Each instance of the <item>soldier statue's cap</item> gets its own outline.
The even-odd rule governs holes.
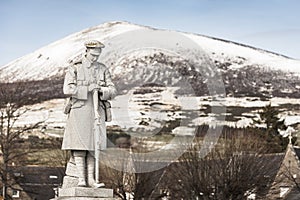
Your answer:
[[[90,49],[90,52],[96,55],[100,55],[101,53],[101,49],[105,47],[106,46],[102,43],[96,40],[90,40],[92,41],[88,41],[83,44],[85,45],[87,49]]]
[[[106,46],[104,44],[99,41],[95,40],[90,40],[92,41],[88,41],[83,44],[87,47],[85,48],[103,48]]]

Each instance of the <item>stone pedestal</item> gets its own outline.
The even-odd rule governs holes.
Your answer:
[[[58,197],[51,200],[114,200],[117,198],[113,198],[113,189],[102,188],[82,187],[77,187],[78,181],[77,171],[75,163],[71,161],[68,163],[66,171],[66,175],[63,180],[63,185],[61,186],[63,187],[58,190]]]
[[[73,187],[71,188],[65,188],[59,189],[59,197],[52,200],[113,200],[116,198],[113,198],[113,191],[112,189],[100,188],[93,188],[77,187]]]
[[[63,183],[62,188],[69,188],[76,187],[78,183],[78,177],[76,173],[77,173],[77,169],[75,163],[70,161],[69,161],[67,165],[66,172],[65,172],[66,174],[63,179]]]
[[[78,187],[73,187],[71,188],[65,188],[59,189],[59,197],[51,200],[113,200],[116,198],[113,198],[113,190],[111,189],[102,188],[98,188]]]

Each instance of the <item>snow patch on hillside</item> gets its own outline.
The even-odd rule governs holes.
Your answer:
[[[259,49],[251,48],[229,42],[224,42],[219,40],[193,34],[184,34],[197,43],[211,58],[211,59],[225,62],[229,59],[234,60],[241,64],[236,64],[231,67],[236,68],[240,68],[249,65],[258,64],[272,69],[281,70],[289,72],[295,72],[300,74],[300,61],[298,60],[292,59],[265,51]]]
[[[210,127],[223,126],[228,126],[237,128],[253,126],[253,119],[258,117],[258,113],[264,106],[268,105],[269,101],[264,101],[248,98],[226,98],[221,101],[214,101],[212,97],[192,97],[172,98],[174,88],[170,88],[161,93],[135,94],[131,92],[125,95],[118,95],[112,102],[112,109],[113,121],[106,124],[111,127],[118,126],[125,132],[129,130],[134,131],[140,131],[149,134],[153,131],[160,129],[165,122],[183,119],[189,121],[187,132],[184,132],[181,126],[173,130],[171,134],[180,135],[193,135],[192,127],[203,125],[209,125]],[[19,119],[16,125],[21,126],[28,124],[33,124],[42,121],[41,130],[46,129],[59,129],[63,131],[67,117],[63,112],[63,108],[65,103],[65,99],[55,99],[32,106],[27,106],[28,112]],[[241,106],[249,109],[249,111],[241,113],[241,115],[234,115],[228,111],[227,113],[221,113],[222,115],[233,116],[234,122],[229,119],[220,120],[219,114],[211,113],[206,113],[202,111],[207,105],[214,106],[235,107],[239,108]],[[289,126],[300,123],[300,110],[293,111],[285,111],[281,113],[280,117],[285,120],[285,124]],[[275,98],[271,100],[272,105],[280,106],[285,104],[298,105],[298,99]],[[198,111],[198,117],[189,119],[184,113]],[[191,102],[193,106],[188,106],[187,102]],[[183,101],[187,104],[182,104]]]
[[[104,44],[109,45],[111,39],[120,34],[135,30],[155,30],[148,27],[136,25],[125,22],[109,22],[73,34],[61,39],[7,64],[0,68],[1,74],[1,80],[9,79],[10,81],[21,80],[39,80],[49,78],[55,76],[59,76],[63,75],[70,61],[79,56],[84,52],[84,42],[88,40],[95,39],[102,41]],[[194,34],[186,33],[178,33],[182,34],[196,42],[204,51],[207,56],[212,60],[217,60],[220,62],[225,62],[232,61],[230,68],[240,68],[249,65],[259,65],[291,72],[295,72],[299,74],[300,70],[300,61],[291,59],[258,49],[247,47],[230,42],[228,42]],[[113,61],[114,57],[113,52],[110,53],[111,58],[99,58],[102,60]],[[121,41],[119,45],[126,45],[128,41]],[[118,46],[114,48],[122,48]],[[173,33],[176,31],[169,31]]]

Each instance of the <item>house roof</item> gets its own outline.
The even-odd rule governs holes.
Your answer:
[[[57,167],[37,166],[11,166],[10,171],[19,187],[21,187],[23,191],[27,193],[32,199],[40,200],[53,198],[55,195],[53,189],[58,187],[62,182],[64,175],[64,171],[65,171],[63,167]]]
[[[37,185],[41,185],[50,184],[48,185],[56,184],[60,184],[63,178],[64,174],[64,168],[60,167],[51,167],[41,166],[43,167],[37,166],[22,166],[20,167],[11,167],[11,171],[15,178],[16,179],[17,179],[19,184],[22,185],[26,184]]]
[[[296,146],[293,147],[297,157],[298,157],[299,160],[300,158],[300,147]]]
[[[295,188],[293,188],[285,197],[285,199],[290,200],[299,200],[300,198],[299,190]]]

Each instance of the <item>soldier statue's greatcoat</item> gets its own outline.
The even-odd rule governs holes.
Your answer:
[[[90,41],[85,44],[86,48],[86,52],[82,59],[82,60],[72,63],[69,67],[65,77],[63,90],[66,95],[70,96],[68,104],[64,112],[68,114],[65,131],[62,146],[62,150],[71,150],[79,173],[79,181],[78,186],[87,186],[85,168],[87,168],[89,177],[88,183],[92,185],[94,181],[93,176],[94,167],[95,163],[92,151],[95,151],[94,138],[95,127],[94,126],[96,112],[95,112],[93,98],[93,92],[97,90],[99,97],[99,102],[98,112],[100,115],[100,121],[99,125],[100,133],[100,149],[102,150],[106,148],[106,130],[105,121],[108,121],[109,115],[107,112],[109,104],[106,102],[115,96],[116,90],[114,85],[111,79],[111,75],[106,66],[98,61],[98,58],[104,46],[100,41]]]

